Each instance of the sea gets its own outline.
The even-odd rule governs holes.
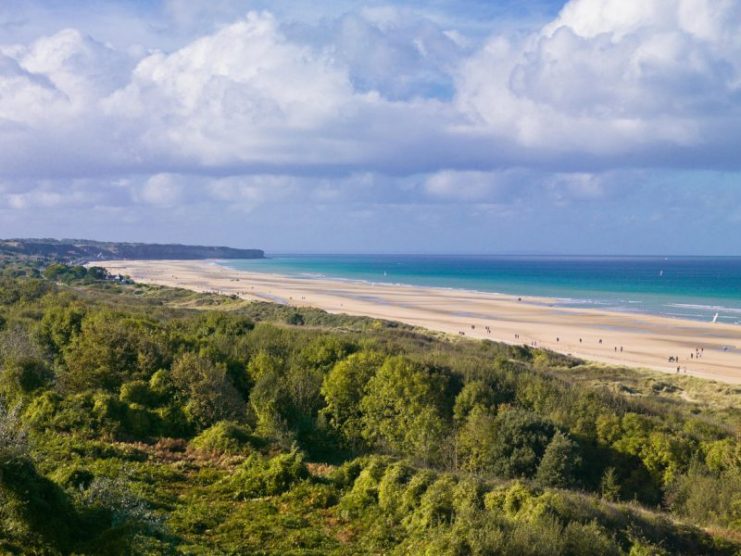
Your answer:
[[[468,255],[340,255],[274,254],[262,259],[218,261],[222,265],[239,270],[281,274],[308,280],[328,278],[368,282],[439,287],[525,296],[540,296],[554,298],[558,307],[588,307],[621,311],[653,314],[676,318],[735,324],[741,324],[741,257],[623,256],[490,256]]]

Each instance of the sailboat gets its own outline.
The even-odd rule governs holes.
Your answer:
[[[716,312],[712,320],[712,323],[716,323],[716,322],[718,318],[719,314],[720,313]]]

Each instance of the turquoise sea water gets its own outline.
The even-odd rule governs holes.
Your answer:
[[[571,257],[537,256],[445,256],[413,255],[274,255],[262,260],[241,260],[221,261],[223,265],[240,270],[275,273],[308,279],[335,278],[365,281],[453,288],[520,295],[556,297],[560,306],[586,306],[613,310],[643,312],[681,318],[711,321],[717,312],[717,322],[741,324],[741,257]]]

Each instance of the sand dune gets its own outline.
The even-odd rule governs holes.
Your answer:
[[[552,299],[487,293],[439,288],[377,284],[341,280],[296,278],[271,274],[237,271],[203,261],[108,261],[102,264],[112,272],[129,275],[138,282],[180,287],[198,291],[214,291],[253,299],[320,308],[333,313],[345,313],[397,321],[451,334],[547,348],[597,362],[653,369],[669,373],[680,373],[735,384],[741,383],[741,326],[700,322],[640,314],[554,307]],[[669,357],[678,357],[680,361],[669,361]]]

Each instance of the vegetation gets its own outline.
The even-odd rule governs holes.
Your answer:
[[[69,263],[82,260],[139,259],[193,259],[224,258],[235,259],[264,258],[264,251],[256,249],[237,249],[226,247],[202,246],[193,246],[174,244],[152,244],[107,242],[73,239],[12,239],[0,240],[0,257],[40,258],[44,260],[52,260]]]
[[[544,351],[483,341],[437,337],[408,326],[157,287],[114,283],[92,270],[60,265],[32,266],[18,261],[6,264],[0,282],[0,552],[52,554],[575,554],[737,554],[741,548],[741,390],[724,385],[587,364]]]

